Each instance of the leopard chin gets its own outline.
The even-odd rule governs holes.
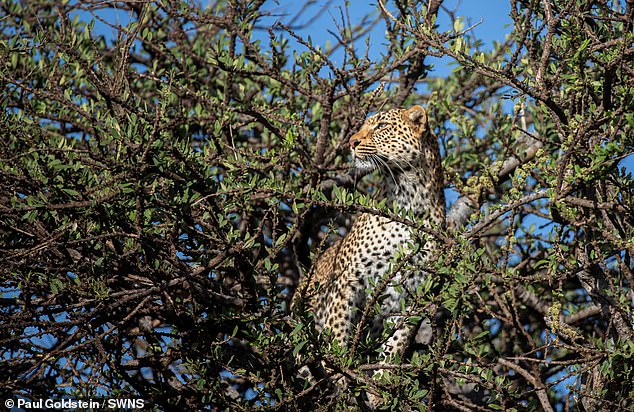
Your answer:
[[[356,155],[354,159],[354,163],[353,167],[356,172],[360,174],[367,174],[377,169],[377,165],[369,160],[368,159],[364,159],[357,156]]]

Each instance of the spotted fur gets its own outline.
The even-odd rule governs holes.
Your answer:
[[[395,109],[370,116],[359,131],[350,138],[350,145],[354,159],[354,167],[361,171],[382,169],[384,183],[380,195],[388,199],[388,205],[394,201],[400,208],[408,210],[425,220],[427,226],[443,226],[445,219],[445,205],[442,187],[442,172],[437,140],[428,127],[426,111],[421,106],[414,106],[406,110]],[[394,257],[398,250],[403,250],[413,239],[412,227],[375,214],[362,213],[356,219],[349,233],[325,251],[316,262],[309,286],[309,303],[315,315],[316,324],[319,329],[329,329],[339,344],[344,345],[350,340],[365,304],[372,295],[371,291],[396,263]],[[382,345],[382,353],[385,361],[401,356],[409,345],[414,333],[413,328],[393,313],[400,312],[400,300],[417,287],[424,278],[424,272],[398,273],[384,292],[387,296],[381,303],[381,315],[374,320],[373,332],[379,333],[385,319],[392,325],[401,324]],[[428,237],[415,257],[416,263],[423,263],[428,260],[437,246],[434,239]]]

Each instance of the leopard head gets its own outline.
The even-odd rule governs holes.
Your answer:
[[[377,168],[388,168],[392,173],[397,173],[415,168],[423,155],[424,146],[428,140],[436,138],[430,136],[426,111],[421,106],[415,105],[408,109],[394,109],[376,114],[368,118],[359,131],[350,138],[350,145],[357,170],[368,172]]]

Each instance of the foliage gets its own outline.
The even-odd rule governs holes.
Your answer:
[[[364,388],[383,395],[387,408],[429,410],[634,410],[632,175],[617,166],[634,146],[633,2],[511,0],[511,33],[489,52],[455,14],[442,8],[442,0],[379,2],[373,15],[352,23],[346,5],[330,8],[340,29],[335,46],[319,47],[292,21],[274,23],[272,4],[263,1],[227,0],[203,7],[185,2],[61,2],[8,0],[0,5],[0,134],[0,304],[0,380],[4,397],[140,397],[154,409],[264,410],[348,409],[327,381],[309,382],[297,373],[303,363],[325,362],[330,372],[346,375],[350,392],[361,400]],[[301,303],[291,312],[290,301],[315,256],[349,227],[351,215],[363,209],[398,218],[398,212],[371,196],[382,182],[379,175],[350,179],[347,141],[370,112],[425,103],[442,146],[448,193],[461,196],[450,209],[448,231],[436,234],[444,243],[432,266],[423,268],[429,275],[408,315],[413,322],[431,318],[435,336],[429,345],[418,344],[383,380],[370,378],[376,366],[371,342],[357,338],[349,350],[330,345],[327,335],[319,336]],[[386,27],[385,49],[379,58],[371,58],[363,43],[372,27]],[[447,77],[434,77],[431,56],[451,58],[455,69]],[[129,22],[103,20],[103,7],[129,12]],[[442,32],[435,20],[446,11],[454,27]],[[115,37],[96,33],[95,24],[110,26]]]

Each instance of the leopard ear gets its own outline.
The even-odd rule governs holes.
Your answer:
[[[411,123],[422,131],[427,128],[427,114],[424,108],[418,105],[415,105],[410,108],[404,111],[404,117]]]

